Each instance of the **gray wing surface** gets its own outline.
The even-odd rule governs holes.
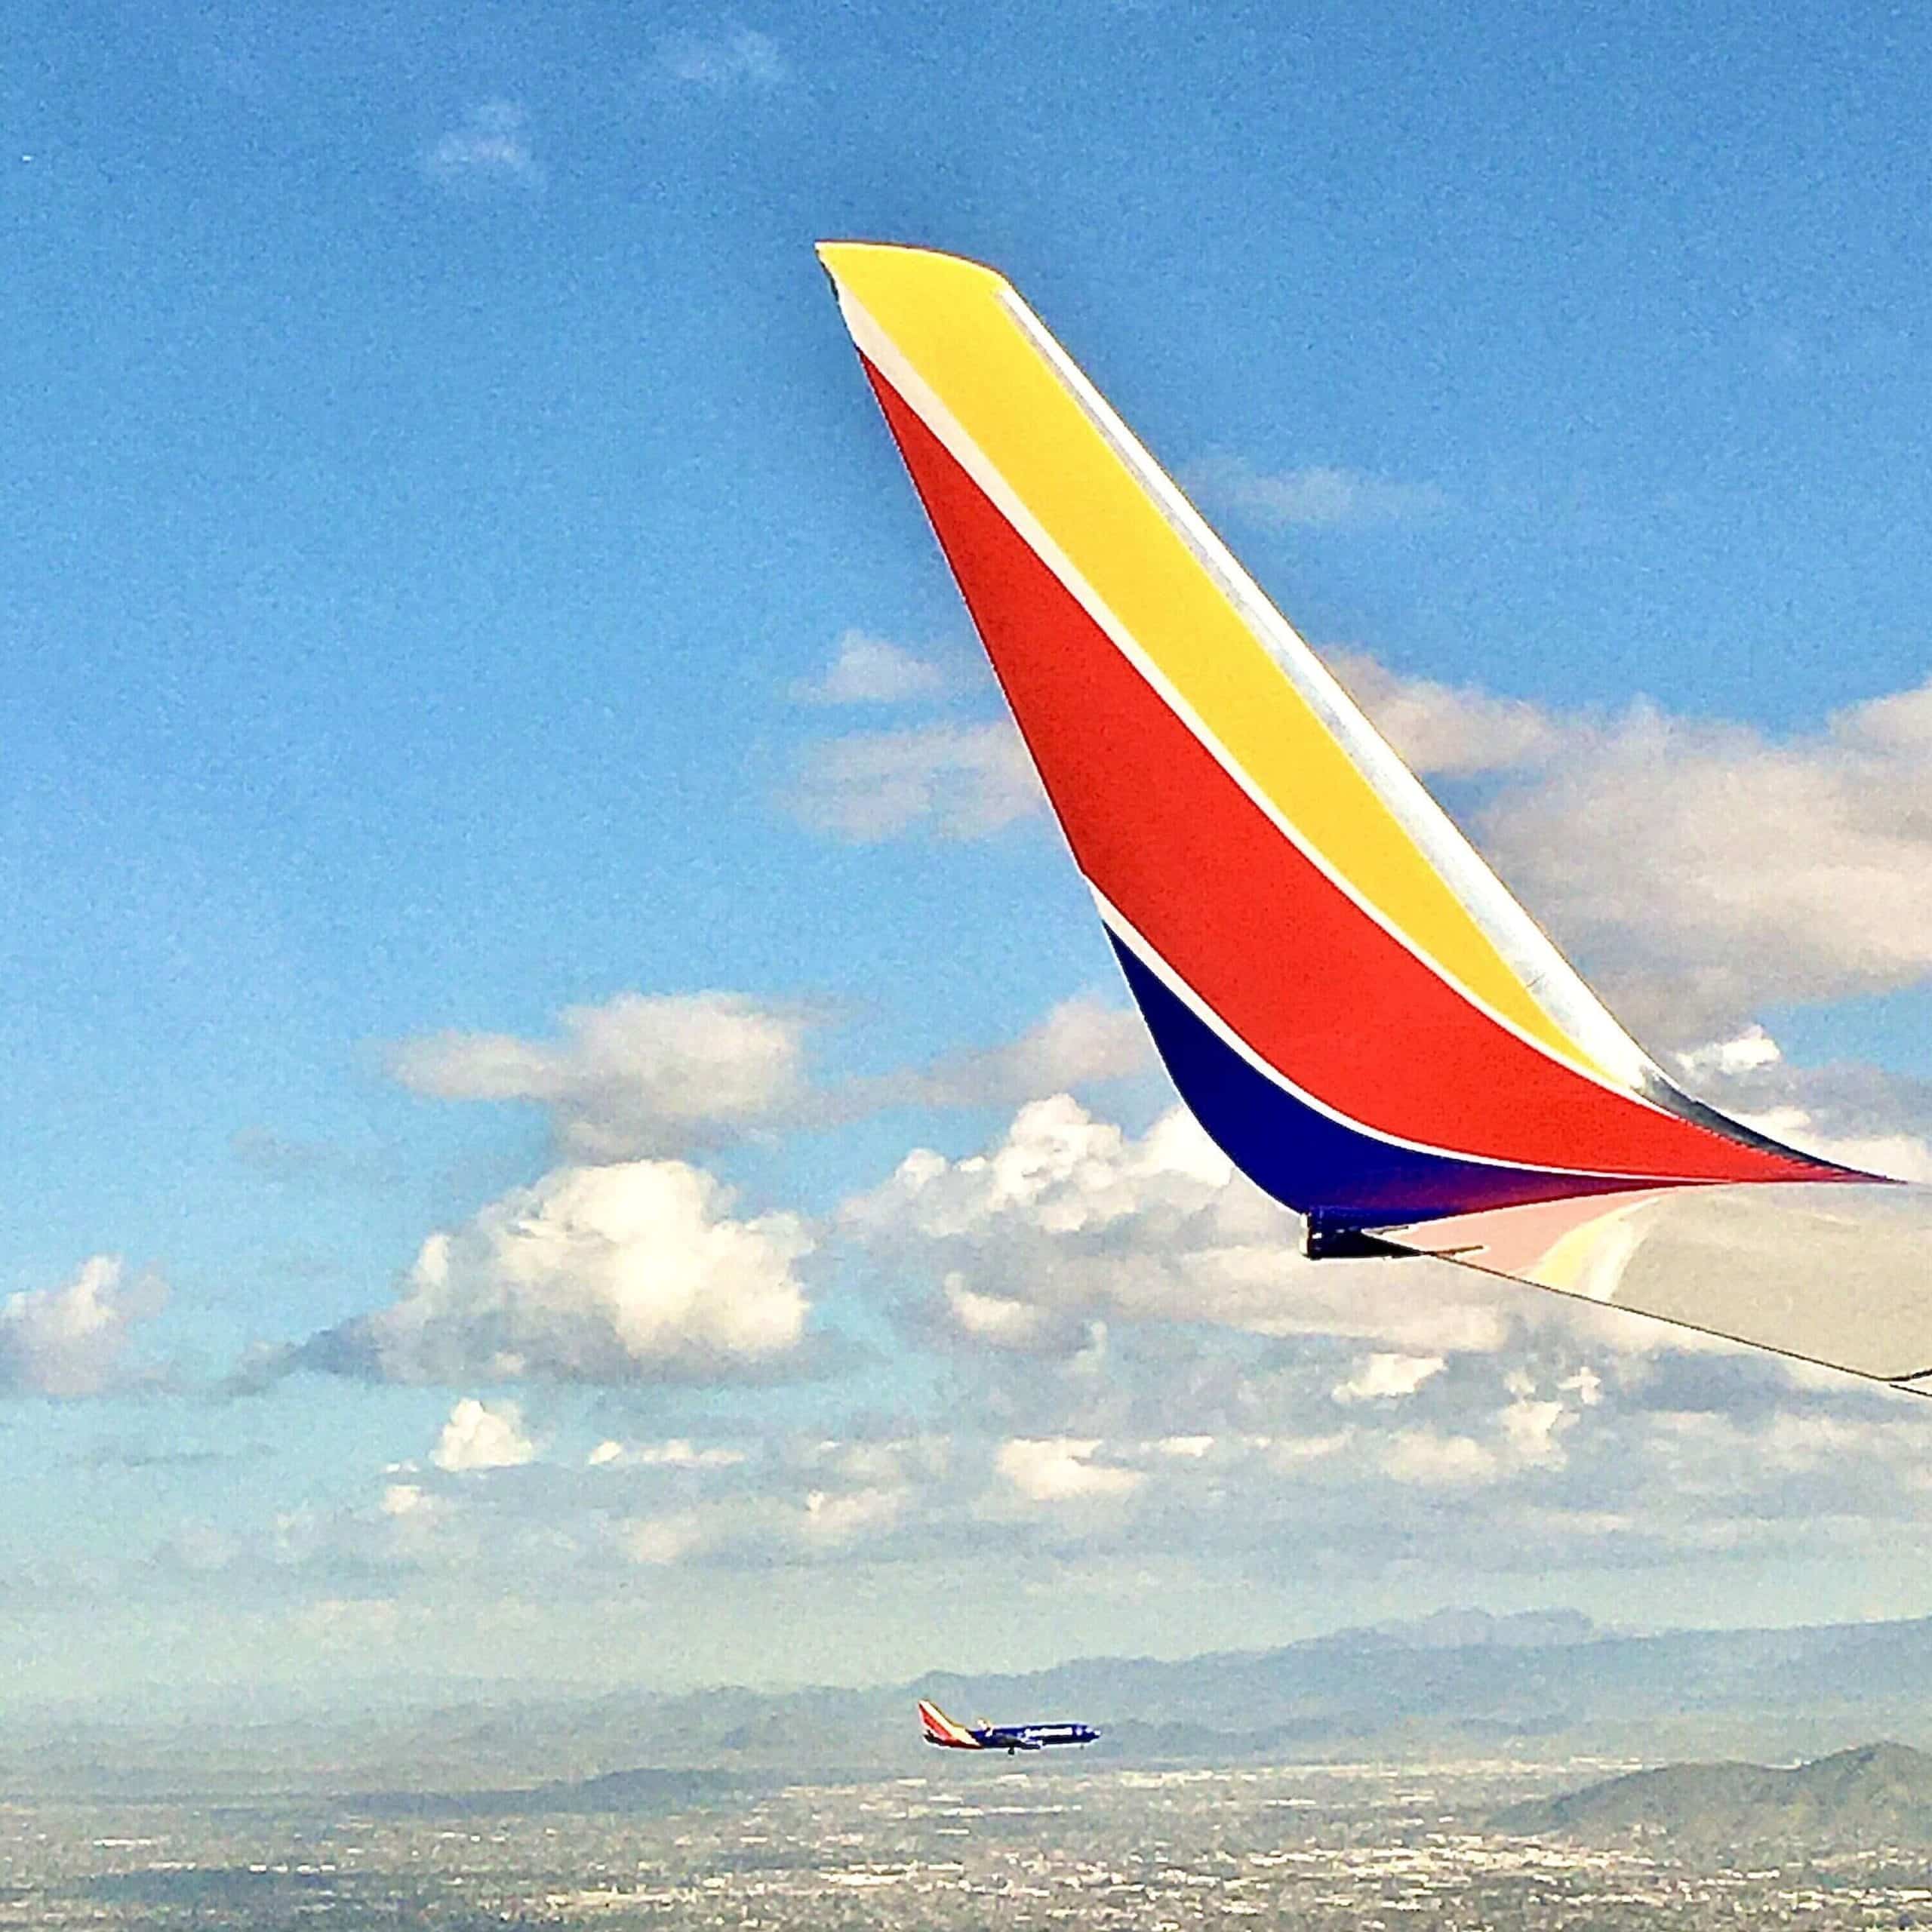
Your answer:
[[[1907,1388],[1932,1394],[1932,1187],[1898,1184],[1755,1184],[1640,1191],[1542,1203],[1376,1230],[1389,1245]]]

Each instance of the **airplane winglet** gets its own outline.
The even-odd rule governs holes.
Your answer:
[[[865,372],[947,558],[1134,998],[1177,1090],[1208,1133],[1252,1180],[1307,1218],[1310,1254],[1427,1254],[1611,1300],[1679,1322],[1891,1380],[1932,1365],[1926,1211],[1889,1201],[1890,1182],[1786,1146],[1685,1094],[1623,1030],[1006,280],[991,268],[942,254],[878,243],[828,242],[819,249]],[[1709,1273],[1731,1211],[1715,1198],[1695,1214],[1620,1208],[1676,1193],[1794,1197],[1789,1225],[1820,1252],[1862,1257],[1838,1301],[1798,1286],[1754,1300],[1748,1265],[1730,1282],[1684,1288],[1671,1269]],[[1598,1199],[1605,1211],[1567,1215],[1553,1235],[1537,1205]],[[1890,1321],[1893,1342],[1849,1331]]]
[[[1846,1171],[1776,1143],[1684,1096],[1618,1026],[1003,278],[982,265],[925,251],[846,242],[820,248],[865,369],[964,595],[1137,1001],[1182,1095],[1232,1159],[1280,1200],[1358,1228],[1634,1186],[1826,1178]]]

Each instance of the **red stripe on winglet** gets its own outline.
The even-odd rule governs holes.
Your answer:
[[[1493,1020],[1370,918],[1315,866],[1240,788],[874,367],[864,365],[1081,869],[1190,987],[1262,1058],[1318,1100],[1382,1134],[1491,1158],[1649,1178],[1724,1181],[1807,1179],[1837,1171],[1739,1143],[1599,1086]]]

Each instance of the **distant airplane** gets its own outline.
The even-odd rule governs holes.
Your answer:
[[[1932,1193],[1793,1149],[1684,1092],[1612,1017],[1008,283],[981,265],[915,248],[841,242],[820,245],[842,314],[1158,1051],[1183,1100],[1234,1164],[1305,1220],[1308,1257],[1438,1257],[1932,1394]]]
[[[979,1724],[970,1727],[960,1724],[929,1701],[920,1700],[917,1706],[926,1743],[938,1746],[964,1750],[1004,1750],[1010,1755],[1018,1751],[1035,1751],[1054,1746],[1090,1744],[1101,1735],[1095,1727],[1077,1723],[1036,1723],[1014,1725]]]

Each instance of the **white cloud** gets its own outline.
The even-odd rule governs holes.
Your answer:
[[[1518,1467],[1561,1467],[1566,1458],[1559,1438],[1575,1424],[1578,1413],[1558,1398],[1540,1398],[1534,1377],[1520,1370],[1506,1378],[1506,1386],[1512,1398],[1499,1415],[1499,1425],[1507,1454]],[[1591,1404],[1580,1386],[1577,1392],[1584,1406]]]
[[[1890,1076],[1877,1069],[1841,1063],[1818,1067],[1794,1066],[1764,1029],[1754,1024],[1737,1034],[1680,1051],[1673,1057],[1687,1081],[1703,1097],[1763,1133],[1852,1167],[1912,1180],[1932,1180],[1932,1088],[1909,1078]]]
[[[1145,1026],[1135,1011],[1105,1003],[1091,995],[1072,998],[1055,1006],[1042,1020],[1014,1040],[998,1048],[950,1057],[907,1082],[906,1097],[928,1105],[971,1106],[1014,1103],[1144,1072],[1155,1063]]]
[[[1341,1404],[1404,1398],[1411,1395],[1445,1367],[1445,1359],[1440,1355],[1419,1356],[1379,1352],[1367,1357],[1352,1376],[1332,1389],[1332,1399]]]
[[[841,1494],[821,1491],[809,1491],[805,1499],[801,1534],[809,1540],[823,1544],[845,1546],[866,1536],[888,1531],[897,1524],[909,1500],[909,1493],[902,1487],[867,1489]]]
[[[1556,1386],[1560,1392],[1574,1394],[1582,1407],[1593,1407],[1603,1400],[1603,1382],[1595,1371],[1586,1364],[1558,1381]]]
[[[1307,1465],[1327,1461],[1352,1445],[1357,1438],[1352,1431],[1344,1430],[1325,1434],[1284,1438],[1258,1437],[1251,1439],[1251,1446],[1261,1454],[1268,1467],[1276,1473],[1299,1475]]]
[[[1383,1440],[1380,1459],[1383,1473],[1395,1483],[1426,1487],[1467,1487],[1497,1483],[1526,1472],[1561,1471],[1568,1460],[1564,1439],[1578,1424],[1583,1410],[1596,1407],[1601,1399],[1601,1380],[1588,1366],[1558,1380],[1554,1395],[1543,1395],[1535,1374],[1518,1365],[1503,1377],[1506,1402],[1491,1414],[1466,1411],[1460,1429],[1447,1430],[1432,1426],[1404,1429]]]
[[[1932,684],[1845,707],[1814,730],[1775,738],[1750,725],[1669,716],[1642,700],[1613,718],[1561,712],[1391,673],[1362,652],[1335,650],[1324,654],[1396,749],[1423,775],[1500,779],[1474,820],[1478,842],[1534,914],[1654,1044],[1697,1054],[1692,1078],[1737,1072],[1764,1044],[1751,1023],[1762,1007],[1896,990],[1932,979]]]
[[[1051,1504],[1124,1498],[1140,1487],[1146,1478],[1140,1472],[1092,1460],[1101,1447],[1098,1441],[1060,1438],[1043,1439],[1014,1438],[1001,1445],[995,1463],[1000,1476],[1021,1497],[1029,1502]]]
[[[1675,1056],[1681,1070],[1688,1078],[1734,1077],[1756,1072],[1780,1064],[1783,1057],[1781,1048],[1761,1026],[1753,1023],[1732,1037],[1698,1045]]]
[[[977,724],[942,724],[912,729],[851,734],[827,740],[808,748],[796,783],[784,804],[810,829],[860,843],[875,842],[926,828],[955,841],[984,838],[1042,811],[1045,801],[1025,748],[1011,724],[1004,719]]]
[[[482,103],[470,110],[461,126],[443,134],[422,155],[423,171],[432,180],[449,189],[466,192],[514,189],[528,192],[541,189],[544,174],[534,151],[525,110],[515,102],[498,100]]]
[[[1026,1349],[1034,1346],[1048,1331],[1050,1318],[1046,1310],[1036,1305],[1011,1297],[980,1293],[966,1286],[964,1278],[956,1272],[947,1275],[943,1285],[948,1308],[958,1327],[968,1337],[1003,1348]]]
[[[1739,1114],[1746,1124],[1783,1142],[1864,1172],[1921,1183],[1932,1182],[1932,1144],[1920,1135],[1905,1131],[1888,1131],[1881,1128],[1835,1131],[1820,1121],[1811,1109],[1794,1104]]]
[[[391,1071],[414,1093],[445,1100],[528,1102],[549,1110],[558,1145],[577,1158],[603,1161],[686,1151],[796,1111],[806,1091],[804,1051],[809,1020],[805,1014],[724,992],[674,995],[620,994],[601,1004],[568,1008],[561,1016],[561,1038],[545,1042],[503,1034],[448,1032],[405,1042],[390,1054]]]
[[[1466,1435],[1444,1432],[1430,1427],[1404,1430],[1386,1440],[1380,1457],[1382,1472],[1397,1484],[1452,1487],[1484,1484],[1496,1480],[1502,1463],[1496,1449]]]
[[[100,1254],[85,1260],[69,1281],[58,1287],[16,1293],[0,1304],[0,1395],[30,1395],[74,1399],[99,1395],[125,1382],[129,1374],[128,1352],[135,1326],[158,1315],[168,1300],[165,1283],[152,1273],[128,1278],[121,1257]]]
[[[791,76],[777,41],[765,32],[734,23],[710,35],[685,32],[663,37],[657,44],[657,64],[660,74],[669,81],[717,94],[769,92],[783,85]]]
[[[596,1444],[587,1458],[587,1467],[637,1467],[700,1470],[714,1470],[740,1466],[747,1461],[747,1451],[722,1444],[700,1447],[687,1438],[671,1438],[659,1441],[629,1444],[609,1438]]]
[[[983,1346],[1066,1354],[1088,1345],[1092,1318],[1120,1317],[1141,1322],[1208,1322],[1268,1335],[1318,1334],[1361,1337],[1423,1353],[1499,1348],[1511,1331],[1506,1291],[1481,1276],[1433,1263],[1309,1262],[1300,1254],[1298,1220],[1240,1177],[1183,1109],[1173,1109],[1137,1139],[1063,1095],[1021,1107],[1006,1131],[985,1152],[952,1161],[929,1149],[909,1154],[884,1184],[844,1204],[841,1223],[851,1236],[936,1281],[938,1306],[956,1333]]]
[[[1393,673],[1365,652],[1333,646],[1319,654],[1411,770],[1423,776],[1460,777],[1537,769],[1573,742],[1579,727],[1525,701]]]
[[[1538,916],[1608,979],[1612,992],[1668,1045],[1737,1037],[1757,1008],[1898,989],[1932,977],[1932,686],[1847,708],[1818,731],[1777,741],[1747,726],[1672,719],[1640,705],[1611,728],[1577,727],[1563,759],[1498,795],[1479,820],[1483,842]]]
[[[401,1083],[421,1096],[450,1100],[522,1103],[543,1107],[564,1152],[592,1162],[670,1155],[764,1130],[845,1119],[894,1106],[971,1107],[1014,1103],[1042,1094],[1131,1076],[1152,1066],[1152,1051],[1137,1014],[1087,994],[1063,1001],[1020,1037],[996,1046],[950,1054],[930,1066],[814,1086],[808,1076],[807,1045],[815,1020],[804,1008],[762,1003],[745,995],[712,992],[675,995],[618,995],[602,1004],[565,1009],[557,1038],[546,1041],[499,1033],[449,1032],[406,1041],[389,1051],[389,1066]]]
[[[949,695],[949,681],[943,668],[900,646],[855,629],[848,629],[840,636],[834,661],[820,678],[795,685],[792,695],[802,702],[826,706],[894,705],[936,700]]]
[[[707,1541],[705,1523],[697,1511],[688,1510],[627,1520],[619,1530],[620,1546],[632,1561],[646,1566],[666,1567],[678,1563],[702,1550]]]
[[[615,1528],[615,1548],[627,1561],[657,1566],[780,1557],[792,1563],[828,1561],[909,1530],[931,1534],[946,1509],[964,1512],[964,1498],[944,1488],[952,1445],[940,1437],[909,1437],[876,1440],[771,1439],[753,1466],[741,1452],[724,1457],[675,1443],[660,1446],[690,1453],[666,1456],[655,1466],[699,1473],[700,1481],[685,1484],[683,1506],[628,1517]],[[605,1458],[604,1464],[654,1460],[629,1455]]]
[[[520,1466],[531,1462],[537,1454],[535,1444],[525,1431],[520,1407],[512,1401],[488,1404],[475,1398],[465,1398],[457,1404],[443,1426],[429,1458],[436,1467],[447,1472],[460,1473]]]
[[[1338,528],[1410,521],[1440,515],[1448,506],[1448,498],[1438,485],[1397,481],[1332,466],[1312,466],[1274,473],[1262,471],[1243,456],[1222,453],[1188,466],[1183,478],[1190,491],[1209,503],[1275,527]]]
[[[731,1217],[731,1193],[713,1177],[681,1162],[641,1161],[601,1167],[562,1168],[489,1204],[464,1227],[427,1240],[393,1305],[318,1338],[303,1352],[306,1361],[406,1383],[440,1383],[546,1379],[621,1383],[681,1374],[729,1375],[773,1361],[798,1347],[808,1306],[792,1267],[814,1244],[801,1220],[785,1213],[740,1220]]]

